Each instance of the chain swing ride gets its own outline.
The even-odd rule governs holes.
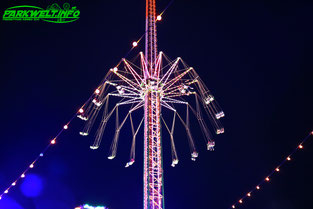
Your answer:
[[[213,152],[215,144],[205,122],[200,106],[202,105],[205,112],[210,119],[217,135],[223,133],[224,129],[219,120],[220,118],[224,117],[224,113],[212,95],[195,70],[187,65],[179,56],[176,60],[171,60],[162,52],[158,52],[157,47],[157,38],[156,21],[161,20],[161,16],[156,15],[156,0],[146,0],[146,23],[145,46],[145,54],[140,51],[138,63],[134,63],[123,58],[117,66],[111,69],[106,76],[103,83],[95,92],[95,97],[80,110],[79,118],[86,121],[86,125],[80,133],[83,137],[89,135],[91,129],[102,107],[104,109],[102,119],[98,128],[94,142],[90,149],[98,149],[103,137],[104,131],[108,121],[115,114],[115,122],[116,127],[113,141],[112,142],[108,159],[115,159],[117,151],[120,131],[127,120],[130,121],[132,133],[132,142],[129,160],[124,167],[130,167],[135,161],[135,156],[136,136],[142,124],[144,128],[144,209],[164,209],[163,182],[162,146],[161,137],[161,124],[163,123],[170,137],[172,158],[171,166],[175,167],[179,161],[177,154],[173,135],[176,120],[179,119],[185,128],[191,152],[191,158],[194,162],[198,156],[198,153],[190,130],[189,113],[191,111],[195,115],[207,144],[207,149]],[[161,113],[162,107],[173,112],[172,126],[167,124]],[[138,125],[135,127],[132,115],[135,111],[143,108],[144,114]],[[128,105],[130,108],[126,116],[120,121],[119,108]],[[186,107],[186,118],[184,119],[176,110],[175,105],[182,105]],[[109,110],[109,102],[111,97],[117,97],[121,99],[113,108]],[[194,97],[196,107],[191,106],[183,97]],[[133,42],[133,47],[137,47],[137,42]]]
[[[146,0],[146,22],[145,43],[145,54],[140,51],[137,63],[128,61],[125,57],[113,68],[109,70],[104,79],[94,93],[57,135],[29,166],[0,196],[0,201],[3,195],[8,193],[11,188],[15,186],[19,180],[25,178],[27,172],[34,167],[37,162],[51,146],[55,145],[58,138],[63,132],[69,128],[69,125],[76,116],[87,123],[79,134],[83,136],[88,136],[101,110],[103,109],[102,119],[96,133],[95,139],[91,149],[98,149],[102,140],[105,128],[109,119],[115,114],[115,133],[110,149],[110,154],[108,159],[113,160],[116,156],[120,131],[128,119],[130,121],[132,136],[132,142],[129,160],[124,167],[128,167],[135,163],[135,158],[136,136],[143,125],[144,133],[144,209],[164,209],[163,169],[161,131],[162,122],[169,135],[171,147],[172,161],[171,166],[175,167],[179,161],[176,150],[174,139],[174,129],[177,119],[181,122],[186,131],[191,153],[191,160],[195,161],[198,156],[198,154],[190,128],[189,113],[192,112],[197,120],[207,145],[209,152],[214,150],[215,143],[204,119],[204,115],[208,116],[215,130],[216,134],[224,133],[224,129],[219,120],[224,114],[217,102],[197,73],[192,67],[190,67],[179,57],[174,60],[170,60],[163,52],[158,52],[157,47],[157,41],[156,22],[162,19],[162,15],[172,1],[160,15],[156,16],[156,0]],[[173,116],[170,127],[162,116],[161,112],[162,108],[167,109],[173,113]],[[136,127],[136,121],[133,120],[132,114],[139,109],[143,109],[144,114]],[[120,121],[119,107],[124,106],[130,107],[125,117]],[[186,109],[185,119],[176,109],[176,105],[184,106]],[[109,108],[110,98],[121,98],[112,109]],[[192,105],[184,99],[192,97],[196,105]],[[133,46],[131,50],[136,46],[143,36],[137,42],[133,42]]]

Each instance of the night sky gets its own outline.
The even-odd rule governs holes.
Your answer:
[[[197,125],[191,127],[199,152],[199,159],[195,162],[191,161],[186,135],[182,126],[178,125],[175,136],[180,163],[174,168],[170,167],[171,161],[168,135],[163,130],[164,155],[165,209],[227,209],[253,188],[284,159],[313,128],[313,1],[269,0],[236,1],[230,0],[194,1],[176,0],[164,14],[162,22],[158,23],[158,48],[173,59],[180,57],[196,70],[220,104],[226,116],[222,121],[225,127],[225,134],[216,136],[216,152],[208,152]],[[109,69],[115,66],[131,47],[132,41],[136,40],[145,32],[145,0],[67,1],[1,1],[1,16],[7,7],[27,4],[46,8],[49,4],[69,2],[81,11],[81,18],[75,22],[64,24],[42,22],[5,22],[0,19],[0,93],[1,97],[0,156],[0,191],[5,190],[37,156],[93,92]],[[143,209],[143,152],[142,133],[138,135],[138,142],[136,150],[136,163],[130,168],[123,168],[128,160],[131,141],[131,129],[125,128],[121,133],[117,157],[111,161],[107,159],[113,135],[114,119],[109,123],[101,147],[95,151],[89,148],[93,141],[94,131],[89,137],[82,137],[77,133],[83,128],[83,121],[75,119],[68,130],[59,139],[55,147],[49,150],[27,177],[0,201],[0,209],[71,209],[83,203],[105,205],[112,209]],[[286,164],[276,176],[239,209],[312,209],[313,199],[313,136],[295,156],[292,161]],[[159,0],[156,11],[161,12],[171,0]],[[128,58],[135,57],[144,47],[143,40]]]

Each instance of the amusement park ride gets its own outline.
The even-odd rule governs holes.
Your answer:
[[[175,123],[179,119],[185,128],[190,148],[191,160],[196,161],[198,154],[191,131],[189,116],[191,111],[197,120],[207,145],[208,151],[213,151],[215,143],[205,121],[205,116],[209,119],[217,134],[224,133],[224,129],[219,120],[224,114],[215,99],[194,69],[190,67],[179,57],[171,61],[162,51],[158,52],[157,45],[157,33],[156,22],[162,19],[162,13],[156,16],[156,0],[146,0],[146,10],[145,53],[140,52],[138,61],[130,61],[124,58],[107,73],[103,81],[87,101],[49,144],[15,181],[0,195],[0,199],[14,187],[19,180],[23,179],[50,147],[55,145],[59,136],[63,131],[68,129],[71,122],[76,116],[86,122],[84,129],[79,134],[83,136],[88,136],[101,110],[103,110],[103,116],[97,131],[94,143],[90,148],[95,149],[99,148],[108,121],[114,113],[116,128],[108,159],[114,159],[116,156],[120,132],[126,121],[130,121],[132,136],[130,158],[124,167],[129,167],[135,163],[136,137],[142,125],[144,130],[144,174],[143,178],[144,192],[144,209],[164,209],[163,162],[161,131],[162,123],[169,134],[172,158],[171,166],[175,167],[179,161],[174,140]],[[162,115],[162,108],[169,110],[173,115],[170,125]],[[143,116],[141,120],[132,119],[133,112],[143,109]],[[120,121],[121,108],[128,108],[126,116]],[[109,104],[112,96],[119,100],[112,108]],[[176,106],[181,106],[187,110],[184,114],[179,113]],[[101,206],[95,207],[85,204],[79,208],[104,208]],[[137,46],[138,41],[133,43],[133,48]],[[192,98],[192,102],[188,102],[188,98]]]
[[[146,0],[146,22],[145,45],[145,53],[140,52],[139,56],[140,60],[136,63],[131,62],[123,58],[117,66],[111,69],[106,76],[103,82],[96,90],[93,98],[80,111],[79,118],[86,121],[85,129],[79,133],[83,136],[87,136],[97,117],[100,109],[104,108],[102,119],[99,127],[97,131],[94,143],[90,148],[95,150],[99,147],[106,125],[111,116],[115,113],[116,126],[115,135],[111,147],[110,155],[107,159],[114,159],[116,155],[120,131],[127,120],[129,119],[132,130],[132,144],[129,162],[124,167],[130,167],[135,161],[135,152],[136,136],[141,126],[144,125],[144,209],[164,209],[163,180],[162,143],[161,136],[161,127],[162,121],[169,134],[171,142],[172,158],[172,166],[175,167],[179,161],[176,151],[173,134],[176,118],[181,121],[186,130],[191,152],[191,158],[194,162],[198,156],[198,153],[190,130],[189,113],[190,111],[194,114],[198,121],[203,134],[207,142],[207,149],[213,152],[215,144],[205,122],[201,109],[201,104],[215,129],[216,135],[225,132],[219,120],[224,114],[220,107],[195,70],[187,65],[180,57],[172,61],[162,52],[158,52],[157,45],[157,33],[156,22],[162,19],[161,15],[156,16],[156,0]],[[172,126],[168,126],[162,115],[162,108],[165,108],[173,112]],[[142,119],[136,127],[132,116],[133,113],[142,107],[144,114]],[[120,123],[119,108],[127,105],[131,108]],[[176,109],[175,105],[186,106],[185,121]],[[117,97],[121,99],[113,108],[109,110],[109,101],[111,97]],[[195,107],[185,100],[186,97],[193,97],[195,101]],[[133,42],[133,47],[137,47],[137,42]]]

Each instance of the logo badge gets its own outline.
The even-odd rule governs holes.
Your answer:
[[[7,9],[4,11],[2,19],[5,21],[38,21],[40,20],[48,22],[57,23],[67,23],[75,21],[79,19],[80,11],[75,7],[70,7],[70,3],[64,3],[62,9],[57,3],[53,3],[55,4],[50,5],[45,9],[36,6],[24,5],[11,7]]]

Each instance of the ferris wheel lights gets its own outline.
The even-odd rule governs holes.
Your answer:
[[[271,178],[267,177],[264,179],[268,182],[271,180],[269,179]]]
[[[4,193],[7,194],[8,192],[8,190],[5,190]]]
[[[21,178],[25,178],[25,174],[23,173],[21,176]]]
[[[157,21],[161,21],[162,20],[162,16],[160,15],[157,16]]]
[[[84,111],[83,107],[82,109],[81,107],[79,110],[79,113],[83,113]]]
[[[68,124],[64,125],[64,127],[63,127],[65,130],[68,129],[68,125],[66,125]]]
[[[301,143],[298,147],[299,149],[303,149],[303,145]]]
[[[139,44],[135,41],[132,43],[133,47],[135,47]]]
[[[277,167],[275,170],[277,172],[281,171],[279,170],[281,169]]]
[[[250,192],[246,195],[249,197],[251,197],[251,193]]]
[[[256,189],[259,190],[260,190],[260,186],[256,186]]]
[[[32,164],[28,167],[30,168],[34,168],[34,164]]]
[[[118,70],[117,66],[116,68],[115,66],[113,69],[113,72],[117,72]]]
[[[287,161],[291,161],[291,157],[289,155],[287,158]]]
[[[16,182],[14,182],[10,185],[15,186],[16,184]]]
[[[241,205],[243,203],[242,199],[240,199],[239,202]]]

